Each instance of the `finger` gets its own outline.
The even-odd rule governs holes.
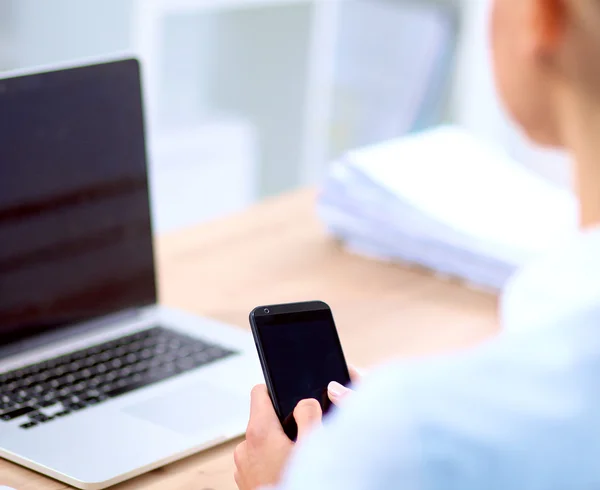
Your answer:
[[[308,432],[321,422],[322,418],[322,412],[321,407],[318,401],[314,399],[306,399],[299,402],[295,408],[293,413],[298,429],[298,440],[302,439]]]
[[[243,482],[241,476],[241,474],[236,470],[234,473],[234,480],[239,490],[244,490]]]
[[[266,385],[260,384],[254,387],[251,392],[250,423],[254,421],[258,422],[274,424],[278,424],[278,420],[270,397]]]
[[[243,466],[246,456],[246,442],[244,441],[241,443],[235,448],[233,456],[235,465],[237,469],[241,469]]]
[[[357,383],[361,379],[363,375],[363,371],[355,366],[349,364],[348,368],[350,376],[352,383]]]
[[[337,382],[330,382],[328,386],[328,394],[329,398],[333,404],[338,405],[353,391]]]
[[[262,384],[254,387],[251,393],[251,398],[250,417],[246,433],[246,438],[254,441],[263,439],[271,430],[282,430],[269,395],[266,385]]]

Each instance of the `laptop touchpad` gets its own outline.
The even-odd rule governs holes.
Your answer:
[[[199,432],[211,427],[231,424],[233,422],[247,420],[248,401],[239,396],[224,391],[207,383],[194,383],[176,390],[122,409],[127,413],[184,435],[188,435]]]

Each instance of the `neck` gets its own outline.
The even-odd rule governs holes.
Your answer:
[[[600,226],[600,105],[584,101],[573,105],[580,108],[566,115],[563,120],[565,129],[566,145],[572,153],[575,160],[574,165],[575,188],[580,202],[580,224],[582,228],[588,228]]]
[[[597,148],[598,151],[589,153],[589,158],[578,158],[576,166],[576,178],[577,192],[580,203],[580,223],[583,228],[588,228],[596,226],[600,226],[600,148]]]

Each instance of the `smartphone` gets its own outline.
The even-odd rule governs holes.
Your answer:
[[[293,416],[294,409],[299,401],[309,398],[313,398],[319,401],[325,415],[332,406],[327,393],[328,382],[335,381],[347,386],[351,380],[331,310],[324,302],[314,301],[310,302],[256,307],[250,314],[250,323],[268,390],[276,412],[285,432],[290,439],[295,441],[297,436],[297,426]]]

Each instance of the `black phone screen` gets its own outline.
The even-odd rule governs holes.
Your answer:
[[[301,399],[314,398],[320,402],[324,415],[332,407],[327,394],[327,385],[333,380],[345,385],[350,383],[349,373],[331,312],[328,308],[312,311],[272,314],[255,317],[254,322],[263,353],[265,367],[268,372],[271,394],[277,412],[286,433],[293,441],[296,437],[297,429],[293,416],[293,410]]]

